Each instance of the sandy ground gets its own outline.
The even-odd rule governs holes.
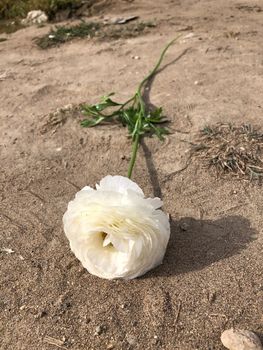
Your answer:
[[[122,1],[109,8],[107,16],[139,15],[142,20],[153,20],[158,24],[146,36],[109,42],[98,42],[86,39],[44,51],[38,49],[31,39],[49,31],[49,26],[42,28],[31,27],[9,35],[7,41],[0,43],[1,199],[1,219],[0,248],[11,248],[15,253],[0,252],[0,350],[49,350],[62,348],[74,350],[124,349],[213,350],[223,349],[220,340],[221,331],[232,326],[250,329],[263,335],[263,259],[262,254],[263,232],[263,197],[261,188],[246,182],[217,179],[196,160],[189,159],[190,143],[198,130],[206,125],[220,121],[237,123],[246,122],[262,125],[263,103],[263,7],[261,1],[226,0],[214,1],[205,0],[163,1],[136,0],[132,2]],[[146,139],[140,151],[133,178],[142,186],[146,194],[161,196],[172,219],[172,233],[164,264],[142,277],[132,281],[105,281],[88,274],[71,252],[63,232],[61,219],[69,201],[78,189],[86,185],[93,185],[108,173],[126,175],[131,142],[126,138],[126,131],[118,126],[84,129],[79,127],[79,118],[68,117],[57,125],[47,114],[69,103],[94,102],[106,92],[116,91],[118,99],[126,99],[134,90],[138,83],[154,64],[163,45],[179,33],[184,35],[169,51],[164,62],[165,67],[155,79],[146,97],[155,105],[162,105],[171,120],[173,132],[163,144],[155,139]],[[97,327],[101,327],[101,334],[96,334]]]

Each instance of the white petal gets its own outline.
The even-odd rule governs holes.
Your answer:
[[[75,197],[77,198],[78,197],[84,196],[86,194],[94,192],[95,190],[89,186],[84,186],[86,187],[83,187],[80,191],[76,193]]]
[[[116,238],[114,235],[112,235],[111,240],[112,243],[115,248],[119,251],[123,253],[128,253],[129,249],[129,244],[132,242],[125,239]]]
[[[94,191],[94,189],[89,186],[86,186],[82,188],[81,191]]]
[[[157,209],[161,207],[162,207],[163,203],[160,198],[156,197],[154,198],[148,198],[145,200],[149,203],[150,203],[153,208],[153,209]]]
[[[127,190],[131,190],[143,196],[144,196],[144,194],[140,187],[134,182],[128,178],[127,177],[119,176],[113,176],[109,175],[105,177],[100,181],[99,185],[96,185],[97,190],[110,191],[122,193],[126,193]]]
[[[131,279],[142,275],[162,262],[170,234],[170,228],[168,216],[160,209],[162,202],[159,198],[145,198],[141,189],[133,181],[121,176],[106,176],[95,190],[87,186],[78,192],[74,200],[69,203],[68,208],[63,218],[64,230],[70,242],[71,249],[89,272],[99,277],[110,279],[120,278]]]
[[[105,247],[111,243],[112,243],[109,235],[107,235],[103,241],[103,247]]]

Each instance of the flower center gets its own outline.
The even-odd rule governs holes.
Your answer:
[[[113,245],[111,241],[110,243],[109,236],[107,233],[103,232],[101,232],[102,242],[103,247],[113,247]]]

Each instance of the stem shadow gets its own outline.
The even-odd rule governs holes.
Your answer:
[[[181,58],[191,49],[187,48],[178,56],[173,60],[162,67],[158,69],[154,75],[148,79],[144,86],[142,96],[144,102],[145,102],[146,106],[149,110],[153,110],[157,107],[155,105],[151,103],[150,96],[153,83],[157,75],[161,73],[164,70],[171,65],[172,65],[181,59]]]
[[[150,150],[146,144],[145,143],[143,137],[140,141],[140,145],[141,145],[144,152],[145,157],[151,184],[152,184],[153,189],[153,193],[155,197],[162,197],[162,193],[158,177],[158,174],[154,165],[152,158],[152,154]],[[152,85],[157,74],[161,73],[162,71],[182,58],[189,50],[190,49],[185,49],[182,53],[173,60],[165,65],[161,68],[157,70],[157,71],[152,77],[148,79],[143,88],[143,90],[142,97],[148,110],[153,110],[157,107],[151,103],[150,99],[150,95],[152,87]]]
[[[141,139],[140,144],[144,153],[146,164],[148,171],[150,182],[152,186],[153,190],[154,197],[157,197],[162,198],[162,193],[161,188],[158,177],[158,174],[153,162],[152,154],[150,150],[146,144],[145,145],[144,139]]]
[[[172,220],[171,225],[171,236],[163,264],[148,273],[144,278],[160,276],[170,276],[182,274],[202,269],[214,263],[238,254],[256,239],[257,232],[252,228],[249,220],[241,216],[233,216],[225,217],[215,220],[200,220],[189,217],[182,218],[179,220]],[[162,197],[162,193],[156,169],[152,160],[152,154],[142,138],[141,143],[145,156],[150,179],[155,196]],[[145,83],[142,95],[144,102],[149,110],[156,108],[150,101],[150,96],[152,85],[157,74],[176,62],[184,56],[190,49],[186,49],[175,59],[161,68]]]

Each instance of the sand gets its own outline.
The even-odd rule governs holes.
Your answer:
[[[108,16],[139,15],[141,20],[155,21],[156,27],[135,38],[113,41],[79,40],[48,50],[39,50],[31,39],[49,31],[49,25],[42,28],[30,27],[9,35],[8,40],[0,43],[0,80],[1,166],[0,173],[1,195],[0,248],[11,248],[13,252],[0,251],[0,350],[48,350],[57,349],[84,350],[117,349],[218,350],[223,348],[220,342],[221,331],[232,326],[253,330],[262,336],[263,330],[263,259],[262,254],[263,232],[263,201],[262,188],[245,181],[217,178],[197,160],[189,157],[191,145],[199,129],[217,122],[249,123],[262,126],[263,100],[263,25],[263,7],[261,1],[223,0],[217,2],[205,0],[163,1],[136,0],[131,2],[115,1],[103,14]],[[69,201],[79,189],[86,185],[92,186],[108,173],[126,175],[130,153],[130,143],[125,129],[116,125],[84,130],[79,125],[80,116],[72,113],[55,121],[48,114],[68,104],[77,105],[82,102],[96,102],[101,95],[115,90],[117,99],[125,100],[133,93],[137,85],[154,64],[163,46],[179,32],[183,37],[168,51],[164,64],[165,68],[156,76],[145,96],[153,105],[162,106],[171,123],[172,133],[163,144],[154,138],[147,138],[140,149],[133,178],[144,190],[147,196],[160,195],[164,202],[164,210],[171,215],[172,236],[163,264],[143,277],[130,281],[109,281],[99,279],[89,274],[71,252],[62,227],[62,217]]]

